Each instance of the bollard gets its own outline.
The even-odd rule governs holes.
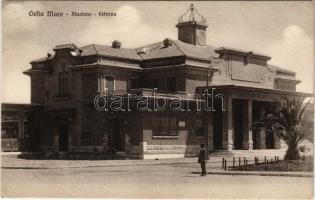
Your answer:
[[[235,166],[235,157],[233,157],[233,169]]]
[[[239,156],[239,167],[241,164],[241,158]]]
[[[227,161],[225,159],[224,164],[225,162],[224,167],[225,172],[227,168]]]
[[[224,162],[225,160],[223,156],[222,163],[222,169],[224,169]]]

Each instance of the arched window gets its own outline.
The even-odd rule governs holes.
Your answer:
[[[58,73],[58,95],[56,96],[61,97],[65,97],[69,96],[69,92],[68,79],[68,75],[69,75],[68,71],[66,71],[63,67],[63,71],[59,72]]]

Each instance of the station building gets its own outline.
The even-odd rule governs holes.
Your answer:
[[[271,57],[259,53],[225,47],[215,47],[207,45],[206,35],[207,27],[206,20],[196,10],[192,4],[186,14],[180,17],[177,25],[178,39],[166,38],[162,41],[136,48],[125,48],[118,40],[109,45],[93,44],[81,47],[71,44],[56,45],[53,49],[54,53],[31,62],[31,68],[24,72],[31,79],[31,103],[40,107],[37,111],[37,130],[34,145],[43,152],[84,152],[95,151],[107,153],[115,152],[127,156],[139,158],[165,158],[190,156],[198,153],[200,143],[207,143],[209,150],[222,150],[231,151],[235,150],[276,149],[281,148],[281,141],[275,134],[267,131],[262,122],[265,114],[283,96],[302,96],[307,94],[296,92],[296,86],[300,81],[296,79],[295,72],[268,63]],[[176,107],[181,102],[182,109],[155,110],[157,100],[164,105]],[[133,95],[146,100],[139,103],[139,99],[129,99]],[[211,103],[211,109],[201,109],[209,102]],[[113,103],[113,107],[107,109],[102,105]],[[139,104],[149,106],[145,109],[138,109]],[[123,103],[127,103],[129,107],[118,107]],[[172,104],[174,100],[181,100]]]

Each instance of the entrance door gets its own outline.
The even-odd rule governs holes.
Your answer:
[[[119,118],[112,118],[110,121],[111,127],[112,125],[110,139],[111,146],[111,150],[118,151],[125,151],[125,136],[123,130],[122,132],[122,128],[124,124],[124,120]]]
[[[244,102],[241,100],[235,99],[234,98],[232,102],[233,118],[234,136],[234,149],[243,149],[242,140],[243,142],[243,133],[244,129],[243,125],[244,115],[243,110]]]
[[[60,123],[58,129],[59,127],[59,151],[68,151],[68,124],[66,123]]]

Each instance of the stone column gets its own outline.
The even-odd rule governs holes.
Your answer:
[[[248,150],[252,150],[253,148],[252,130],[252,100],[248,100],[243,106],[243,112],[244,116],[243,123],[243,148]]]
[[[20,112],[18,116],[19,118],[19,123],[18,121],[19,126],[18,131],[18,138],[19,140],[23,140],[24,138],[24,114],[22,111],[21,114]]]
[[[226,96],[224,100],[225,107],[225,111],[223,111],[223,137],[222,146],[224,150],[232,150],[233,148],[233,121],[232,102],[232,98],[228,96]]]
[[[265,127],[259,127],[257,131],[256,137],[257,145],[257,149],[266,149],[266,132]]]

